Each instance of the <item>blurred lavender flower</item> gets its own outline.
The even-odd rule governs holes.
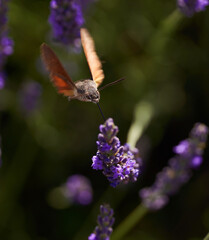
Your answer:
[[[202,156],[205,146],[208,134],[208,127],[200,123],[196,123],[190,133],[189,138],[185,140],[180,142],[175,148],[174,146],[174,151],[177,155],[169,160],[169,164],[159,173],[157,175],[155,182],[151,187],[142,189],[140,193],[141,198],[144,205],[151,210],[157,210],[161,208],[167,204],[169,200],[169,195],[173,195],[178,191],[180,187],[190,179],[191,175],[191,169],[197,168],[202,162]]]
[[[8,0],[1,0],[0,3],[0,89],[2,89],[4,87],[5,83],[5,78],[6,78],[4,70],[4,66],[8,55],[11,55],[13,51],[13,42],[8,36],[7,21],[8,23],[7,14],[8,8],[7,6]]]
[[[177,3],[177,4],[179,8],[182,13],[189,17],[191,17],[195,12],[204,11],[206,7],[209,3],[208,0],[178,0]]]
[[[97,146],[98,150],[96,156],[93,156],[92,161],[92,168],[96,170],[103,170],[103,174],[106,176],[109,181],[111,186],[114,187],[121,183],[125,183],[132,182],[136,181],[138,176],[140,172],[140,167],[142,163],[139,157],[138,149],[133,149],[135,150],[130,149],[128,143],[121,147],[120,140],[116,136],[118,132],[118,127],[114,125],[113,119],[109,118],[104,124],[105,125],[100,125],[100,132],[98,136]]]
[[[91,184],[89,180],[85,176],[76,174],[78,175],[73,175],[68,178],[65,184],[62,189],[63,192],[66,198],[72,202],[74,202],[83,205],[87,205],[91,203],[92,202],[92,198],[93,192]]]
[[[19,100],[21,108],[21,109],[24,113],[28,115],[35,111],[38,107],[42,90],[41,86],[38,82],[32,81],[31,81],[24,84],[19,93]]]
[[[100,206],[100,214],[97,219],[98,227],[97,225],[94,231],[88,238],[88,240],[109,240],[112,232],[112,225],[113,225],[115,220],[113,217],[114,211],[110,207],[108,204],[105,204]]]
[[[80,45],[80,29],[84,23],[84,18],[83,13],[86,8],[87,8],[87,4],[91,2],[93,0],[51,0],[50,6],[51,12],[49,18],[49,23],[51,24],[53,31],[54,39],[57,41],[62,43],[66,45],[71,44],[75,47],[81,46]]]

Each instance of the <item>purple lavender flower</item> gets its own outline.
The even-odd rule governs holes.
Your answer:
[[[42,91],[41,85],[37,82],[33,81],[31,81],[24,84],[19,93],[19,100],[21,108],[21,109],[24,113],[28,115],[35,111],[37,109]]]
[[[121,146],[120,141],[116,136],[118,132],[118,127],[114,125],[113,119],[109,118],[104,124],[105,125],[100,125],[100,132],[98,136],[97,146],[98,150],[96,156],[93,156],[92,161],[92,168],[96,170],[102,170],[104,175],[106,176],[109,181],[111,186],[114,187],[121,183],[125,183],[132,182],[136,181],[140,171],[141,161],[139,157],[138,149],[131,150],[128,144]]]
[[[84,23],[83,11],[87,4],[90,0],[56,0],[51,0],[50,6],[51,12],[49,18],[49,23],[51,24],[53,31],[54,39],[57,41],[62,43],[66,45],[71,44],[76,47],[80,44],[80,29]]]
[[[159,173],[157,175],[155,182],[151,187],[142,189],[140,192],[140,195],[142,199],[142,203],[150,210],[157,210],[161,208],[167,204],[169,200],[169,195],[173,195],[178,191],[180,187],[190,179],[191,175],[191,169],[197,168],[202,162],[202,156],[205,146],[208,134],[208,127],[200,123],[196,123],[192,130],[191,130],[189,138],[181,142],[174,148],[174,152],[178,155],[169,160],[169,164]]]
[[[100,206],[100,214],[97,219],[98,227],[97,225],[94,231],[88,238],[88,240],[109,240],[112,232],[112,225],[113,225],[115,220],[113,217],[114,211],[110,207],[108,204],[105,204]]]
[[[5,0],[1,0],[0,5],[0,89],[4,88],[6,75],[3,69],[8,55],[11,55],[13,51],[13,42],[8,36],[7,21],[8,23],[7,16],[7,10],[8,12],[7,3],[9,1]]]
[[[65,196],[69,201],[77,203],[83,205],[87,205],[91,203],[92,202],[92,198],[93,192],[92,187],[90,182],[85,176],[76,174],[78,175],[73,175],[68,178],[65,185],[63,187],[63,192]]]
[[[204,11],[206,7],[209,3],[208,0],[178,0],[177,3],[178,7],[182,13],[189,17],[191,17],[195,12]]]

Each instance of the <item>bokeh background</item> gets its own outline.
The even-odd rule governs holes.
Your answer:
[[[75,52],[52,41],[51,30],[48,20],[49,14],[49,1],[43,0],[30,1],[26,0],[9,0],[9,21],[10,35],[14,41],[14,53],[9,57],[5,67],[8,74],[6,86],[0,93],[2,165],[0,171],[0,240],[47,240],[86,239],[95,227],[100,203],[107,202],[115,209],[115,227],[140,203],[138,192],[143,186],[149,186],[154,182],[155,176],[167,163],[168,159],[173,156],[172,149],[181,140],[187,137],[195,122],[202,122],[209,126],[209,9],[188,18],[176,11],[176,0],[147,1],[103,0],[93,1],[85,15],[85,24],[95,41],[97,52],[102,61],[105,74],[104,84],[125,76],[125,81],[101,91],[100,104],[105,116],[113,118],[120,131],[118,135],[122,143],[126,142],[129,129],[133,121],[137,121],[142,131],[137,146],[140,150],[144,163],[143,172],[136,183],[114,189],[109,187],[107,180],[101,173],[91,169],[91,158],[96,152],[96,143],[99,126],[103,121],[96,105],[77,101],[70,101],[58,94],[50,82],[41,62],[39,49],[42,42],[49,44],[60,58],[73,80],[90,78],[90,73],[82,50]],[[203,238],[209,230],[209,164],[208,160],[209,148],[206,148],[203,165],[193,174],[192,179],[174,196],[166,207],[159,211],[147,214],[125,238],[125,240],[140,239],[150,240],[181,239],[199,240]],[[90,179],[94,191],[93,202],[87,206],[73,205],[60,210],[58,199],[56,208],[50,203],[49,194],[51,190],[63,184],[71,174],[82,174]],[[24,88],[33,81],[37,82],[38,100],[33,110],[30,106],[30,96],[26,102],[22,99],[24,95]]]

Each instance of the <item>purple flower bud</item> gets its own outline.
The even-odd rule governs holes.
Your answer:
[[[134,149],[133,153],[128,144],[121,146],[120,141],[116,136],[118,132],[118,127],[114,125],[113,119],[109,118],[104,124],[99,126],[100,132],[98,136],[97,146],[98,150],[96,156],[93,156],[92,161],[92,168],[96,170],[103,170],[103,174],[106,176],[109,181],[111,186],[114,187],[121,183],[125,183],[132,182],[136,181],[139,174],[139,167],[141,167],[141,160],[138,154],[138,150]]]
[[[87,3],[90,3],[90,0],[86,1],[78,0],[51,0],[50,5],[50,11],[49,22],[51,25],[53,33],[54,39],[59,42],[65,45],[69,45],[70,44],[74,46],[76,48],[80,46],[80,28],[83,26],[84,22],[84,18],[83,13],[86,8]]]
[[[194,168],[198,167],[202,164],[203,158],[200,156],[196,156],[192,159],[191,163],[191,167]]]
[[[189,17],[191,17],[195,12],[204,11],[206,7],[209,3],[208,0],[178,0],[177,3],[177,4],[179,8],[182,13]]]
[[[205,145],[207,139],[208,131],[208,127],[200,123],[196,123],[191,132],[189,138],[185,140],[180,142],[175,148],[174,146],[174,151],[177,155],[169,160],[168,166],[164,168],[159,174],[158,172],[156,179],[154,183],[151,187],[142,189],[140,192],[140,195],[142,199],[142,203],[151,210],[157,210],[161,208],[166,205],[169,199],[168,196],[175,194],[183,184],[189,180],[191,176],[191,169],[199,166],[202,162],[202,156]]]
[[[186,154],[188,152],[189,144],[187,140],[183,140],[185,141],[181,141],[178,145],[174,147],[173,151],[177,154]]]
[[[192,138],[195,138],[202,143],[205,143],[207,140],[208,135],[208,131],[209,131],[207,126],[201,123],[196,123],[190,134]]]
[[[69,201],[77,203],[83,205],[87,205],[91,203],[92,202],[92,198],[93,192],[92,187],[90,182],[85,176],[79,175],[73,175],[69,177],[63,188],[64,193],[65,197],[69,199]]]
[[[93,156],[92,160],[93,164],[92,162],[92,168],[96,170],[102,170],[103,168],[103,164],[102,160],[100,160],[97,156]]]
[[[100,142],[104,142],[105,144],[105,139],[103,135],[104,134],[99,134],[98,137],[98,141],[99,139],[98,144],[100,144]]]
[[[100,206],[100,214],[97,219],[98,226],[96,226],[94,231],[88,238],[88,240],[110,240],[110,236],[112,232],[112,225],[113,225],[115,220],[114,220],[113,216],[114,212],[110,207],[108,204],[105,204]]]

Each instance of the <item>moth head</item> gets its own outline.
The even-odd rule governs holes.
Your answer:
[[[86,97],[87,101],[95,103],[98,103],[100,99],[100,93],[96,90],[95,92],[95,89],[89,89],[89,90],[85,97]]]

